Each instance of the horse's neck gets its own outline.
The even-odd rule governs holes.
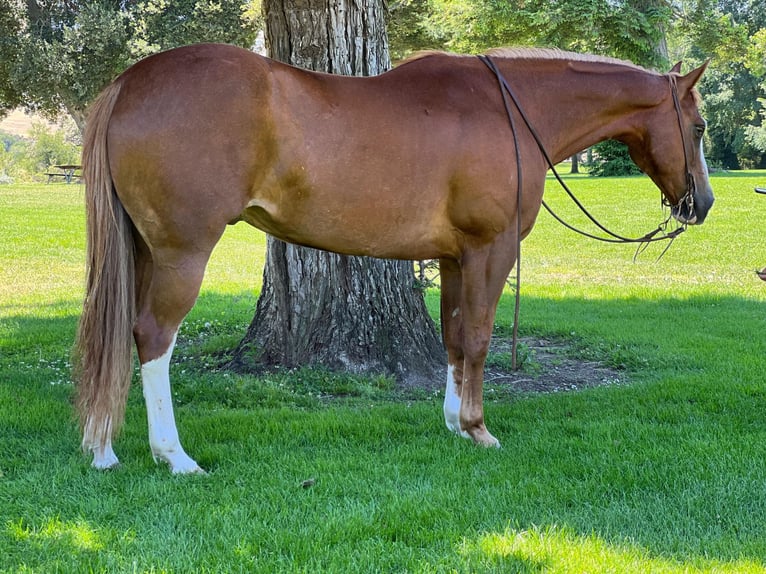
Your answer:
[[[585,71],[569,72],[562,76],[558,89],[548,89],[542,97],[533,86],[521,105],[529,105],[535,110],[528,113],[534,128],[540,133],[547,151],[554,162],[561,161],[580,151],[606,139],[622,139],[636,130],[637,123],[636,118],[642,112],[658,105],[669,96],[668,84],[662,76],[641,70],[628,69],[606,64],[599,65],[588,64]],[[556,82],[552,76],[545,81],[546,86],[554,86]],[[589,66],[593,69],[587,72]]]

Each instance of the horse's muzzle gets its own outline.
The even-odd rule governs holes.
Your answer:
[[[672,207],[671,212],[672,216],[677,220],[682,223],[690,225],[698,225],[703,223],[706,218],[709,211],[713,204],[714,200],[711,189],[705,195],[701,194],[696,191],[692,194],[693,201],[683,201],[678,205]]]
[[[698,224],[698,217],[695,211],[691,209],[685,204],[681,206],[675,206],[671,209],[671,213],[674,218],[678,221],[683,224],[694,225]]]

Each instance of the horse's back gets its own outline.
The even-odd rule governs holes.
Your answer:
[[[207,248],[221,235],[227,223],[243,220],[283,240],[332,251],[392,258],[432,258],[459,255],[464,234],[478,235],[480,242],[509,226],[513,210],[505,183],[491,174],[497,158],[511,158],[512,146],[502,130],[488,129],[503,117],[491,108],[492,96],[477,97],[477,89],[496,97],[496,87],[488,75],[476,75],[473,60],[444,56],[424,59],[374,78],[353,78],[303,71],[231,46],[199,45],[167,51],[139,62],[120,76],[121,94],[109,126],[109,155],[117,192],[144,239],[169,244],[192,237],[196,247]],[[509,172],[503,159],[499,169]]]

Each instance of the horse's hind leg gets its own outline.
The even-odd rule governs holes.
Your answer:
[[[138,285],[138,312],[134,332],[140,362],[144,398],[146,403],[150,446],[154,459],[166,462],[174,473],[202,472],[197,463],[188,456],[181,445],[174,417],[169,376],[169,366],[180,324],[196,300],[210,252],[183,253],[178,250],[158,250],[150,254],[145,244],[139,247],[137,255]]]
[[[453,432],[462,434],[459,417],[461,404],[463,375],[462,320],[460,305],[462,287],[460,266],[457,261],[442,259],[440,263],[441,295],[441,320],[443,341],[448,354],[447,375],[444,403],[443,407],[446,427]]]
[[[89,445],[89,448],[93,455],[92,467],[103,470],[114,468],[120,463],[113,449],[111,439],[112,431],[111,427],[107,430],[107,434],[103,444],[99,444],[89,438],[94,432],[86,426],[84,437],[85,437],[84,444]]]

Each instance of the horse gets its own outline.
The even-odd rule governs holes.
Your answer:
[[[540,209],[548,166],[541,145],[555,163],[607,138],[627,143],[632,158],[660,189],[675,218],[683,224],[702,224],[714,200],[701,144],[705,127],[695,86],[706,66],[681,75],[679,65],[664,75],[625,61],[545,49],[496,49],[480,57],[435,52],[420,55],[377,77],[344,77],[304,71],[229,45],[203,44],[169,50],[138,61],[104,89],[89,110],[83,148],[87,234],[86,292],[75,345],[75,376],[83,449],[92,454],[92,466],[103,469],[119,464],[111,443],[123,420],[136,347],[147,411],[150,449],[155,461],[165,461],[173,473],[203,472],[182,447],[176,427],[170,390],[169,365],[181,322],[195,303],[209,256],[228,225],[243,221],[284,241],[345,254],[409,260],[437,259],[440,263],[442,335],[447,354],[447,377],[443,411],[448,429],[483,446],[500,446],[485,424],[482,397],[483,372],[496,309],[506,278],[516,261],[519,241],[530,233]],[[498,78],[512,86],[519,108],[508,108]],[[521,126],[512,138],[509,118]],[[521,125],[521,110],[531,125]]]

